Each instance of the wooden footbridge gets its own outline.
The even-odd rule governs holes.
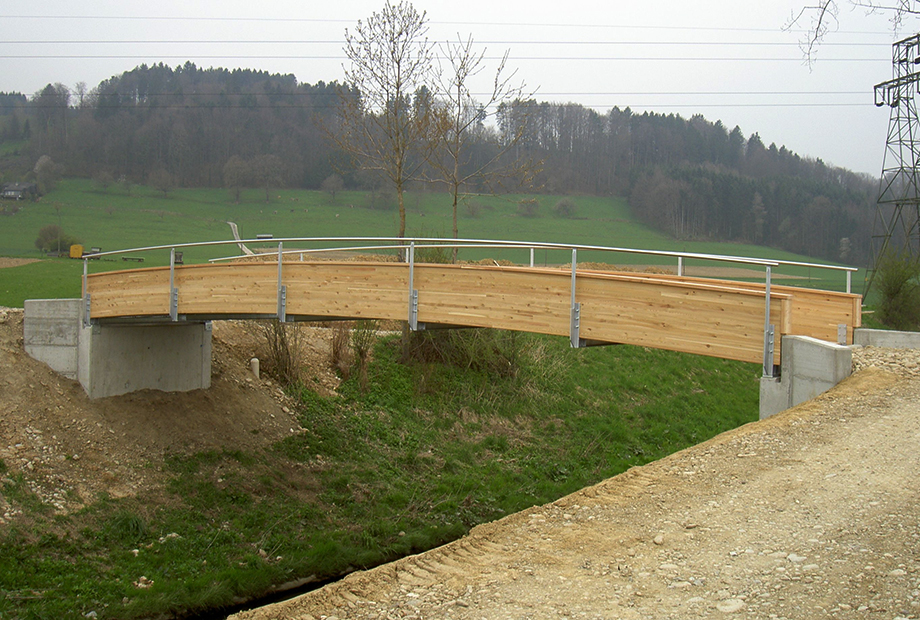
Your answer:
[[[289,249],[293,244],[319,241],[315,239],[275,239],[272,254],[215,259],[205,264],[177,264],[175,251],[210,244],[189,244],[96,254],[86,260],[109,255],[158,251],[171,251],[170,266],[91,273],[84,267],[83,296],[84,324],[180,322],[276,317],[284,321],[364,319],[404,320],[415,330],[448,327],[500,328],[569,337],[573,347],[607,344],[630,344],[763,364],[766,377],[780,364],[782,335],[803,335],[841,344],[852,344],[853,330],[860,326],[861,296],[849,293],[850,268],[822,265],[816,267],[847,270],[847,293],[773,285],[771,270],[782,265],[806,265],[801,263],[722,256],[550,244],[469,240],[399,240],[379,238],[321,240],[333,244],[352,243],[351,248],[335,247],[336,251],[403,247],[404,262],[376,262],[368,260],[316,260],[316,250]],[[519,266],[426,263],[415,260],[421,249],[443,244],[530,249],[530,263]],[[672,256],[677,262],[676,275],[589,270],[578,267],[577,251],[596,250]],[[763,282],[746,282],[685,276],[683,266],[685,259],[705,259],[763,270]],[[571,251],[571,266],[564,268],[534,267],[533,248]],[[265,239],[225,242],[231,244],[265,244]]]

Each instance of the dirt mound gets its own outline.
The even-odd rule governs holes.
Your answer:
[[[27,470],[35,491],[62,511],[72,510],[105,492],[115,497],[130,495],[161,482],[156,466],[165,455],[212,449],[258,449],[267,447],[300,427],[293,414],[293,406],[277,383],[264,376],[258,380],[250,370],[250,358],[259,356],[263,344],[250,326],[235,322],[216,322],[213,329],[212,388],[183,393],[167,393],[151,390],[91,401],[77,382],[59,376],[46,365],[29,357],[23,350],[23,310],[0,308],[0,458],[12,471]],[[326,329],[310,328],[308,352],[317,382],[329,389],[335,388],[335,375],[324,370]],[[0,505],[0,523],[5,516]]]

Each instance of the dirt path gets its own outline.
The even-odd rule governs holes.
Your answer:
[[[439,549],[351,576],[338,583],[293,600],[233,616],[236,620],[366,618],[442,618],[465,619],[531,618],[719,618],[729,615],[754,618],[917,618],[920,614],[920,450],[920,383],[917,353],[864,352],[856,366],[875,365],[899,370],[901,377],[876,366],[863,370],[824,396],[762,422],[750,424],[654,463],[630,471],[555,502],[474,529],[468,537]]]

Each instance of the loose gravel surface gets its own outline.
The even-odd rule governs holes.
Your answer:
[[[741,617],[778,619],[847,618],[895,619],[920,617],[920,381],[919,352],[865,348],[854,350],[854,376],[820,398],[760,422],[753,423],[561,499],[474,529],[468,537],[438,549],[361,573],[292,600],[232,616],[238,620],[296,619],[301,620],[426,618],[485,619],[511,618],[670,619]]]

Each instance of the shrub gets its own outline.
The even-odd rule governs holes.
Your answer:
[[[522,199],[518,204],[517,214],[520,216],[533,218],[534,217],[538,217],[539,213],[539,202],[533,198]]]
[[[918,259],[905,252],[900,253],[890,252],[880,258],[876,269],[877,289],[881,298],[878,310],[879,320],[886,326],[900,330],[914,329],[920,326],[920,263]]]
[[[555,216],[563,218],[571,218],[575,216],[576,210],[576,206],[573,199],[567,197],[559,200],[553,208],[553,212]]]
[[[301,383],[301,374],[304,364],[303,354],[304,338],[300,325],[296,323],[283,323],[275,319],[261,321],[257,324],[267,346],[267,351],[265,371],[285,386],[293,386]]]
[[[368,208],[375,210],[388,211],[395,209],[397,205],[397,198],[394,192],[383,190],[376,190],[369,193],[368,198]]]
[[[456,367],[477,370],[501,377],[511,377],[517,374],[522,346],[517,332],[488,329],[450,329],[416,332],[412,332],[406,342],[403,359],[408,362],[431,363],[439,363]]]
[[[357,368],[359,384],[362,390],[366,391],[368,387],[368,368],[370,360],[370,356],[377,338],[378,323],[373,320],[362,320],[357,322],[351,334],[352,350],[354,351],[355,361]]]
[[[115,180],[112,174],[106,170],[99,170],[93,176],[93,182],[98,191],[107,192],[108,188],[114,184]]]
[[[481,202],[474,200],[469,200],[464,203],[466,209],[467,215],[471,218],[477,218],[480,216],[483,209],[483,205]]]
[[[65,252],[69,249],[71,245],[80,243],[79,239],[65,233],[61,227],[55,224],[49,224],[40,229],[39,234],[35,242],[35,247],[43,252],[58,251]]]
[[[335,323],[332,328],[332,333],[330,343],[330,366],[339,373],[342,378],[347,380],[350,374],[350,370],[353,362],[353,357],[350,347],[350,337],[353,323],[344,321],[340,321]]]

